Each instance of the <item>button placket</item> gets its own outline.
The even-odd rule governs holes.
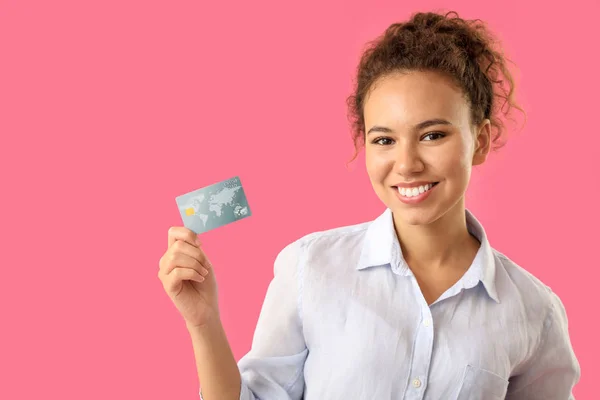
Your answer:
[[[413,355],[409,378],[408,386],[405,399],[408,400],[421,400],[424,394],[427,382],[431,361],[434,331],[433,328],[433,321],[430,308],[423,297],[420,300],[421,310],[421,321],[417,322],[415,337]],[[416,279],[413,279],[414,290],[421,294]]]

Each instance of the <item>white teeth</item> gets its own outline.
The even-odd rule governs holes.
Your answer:
[[[426,184],[428,185],[423,185],[418,187],[410,188],[404,188],[398,187],[398,190],[401,195],[407,197],[414,197],[425,192],[429,190],[433,187],[433,184]]]

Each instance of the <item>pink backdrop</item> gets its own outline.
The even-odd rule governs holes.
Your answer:
[[[308,232],[371,220],[383,210],[366,177],[362,155],[346,170],[352,151],[345,106],[360,48],[392,22],[408,17],[411,12],[449,6],[443,1],[301,1],[172,2],[164,1],[1,1],[0,6],[0,150],[2,245],[0,376],[0,399],[197,399],[197,381],[191,345],[183,323],[157,279],[158,261],[165,249],[168,226],[181,224],[174,197],[237,174],[242,179],[254,216],[203,235],[206,250],[218,271],[223,319],[237,360],[248,350],[277,252],[286,244]],[[599,88],[597,47],[599,2],[593,0],[551,4],[520,1],[491,2],[458,0],[451,3],[464,17],[485,19],[500,34],[520,71],[520,97],[530,117],[523,131],[476,173],[467,204],[484,223],[493,244],[557,291],[568,310],[572,340],[584,374],[574,393],[581,399],[594,399],[599,353],[595,301],[598,285],[598,177],[600,136],[596,123]]]

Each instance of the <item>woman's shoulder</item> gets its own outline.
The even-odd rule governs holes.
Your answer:
[[[558,304],[562,307],[562,303],[557,295],[548,284],[547,284],[540,278],[504,254],[494,249],[493,251],[496,259],[496,284],[499,290],[505,293],[505,296],[500,296],[523,304],[531,311],[535,313],[545,314]]]
[[[349,242],[361,241],[369,226],[374,221],[368,221],[366,222],[339,226],[310,232],[300,237],[297,241],[305,246],[309,247],[345,245]]]
[[[321,230],[317,230],[301,235],[294,240],[287,243],[281,251],[279,256],[291,255],[307,257],[318,256],[325,256],[328,254],[333,254],[338,256],[343,254],[348,255],[351,251],[360,247],[364,239],[364,236],[369,226],[373,221],[372,221],[334,227]]]

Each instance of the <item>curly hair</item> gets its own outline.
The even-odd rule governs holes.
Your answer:
[[[506,143],[502,118],[507,116],[515,108],[526,114],[515,100],[515,81],[507,66],[508,61],[500,50],[496,48],[497,41],[489,31],[481,20],[465,20],[459,17],[457,12],[451,11],[445,14],[430,12],[414,13],[408,21],[391,24],[381,36],[368,44],[362,55],[357,68],[355,88],[352,95],[347,98],[348,115],[352,125],[352,134],[355,149],[354,160],[365,139],[364,104],[367,96],[374,83],[381,78],[397,72],[410,71],[436,71],[450,78],[463,92],[470,106],[472,123],[477,124],[489,118],[492,128],[491,149],[496,150]]]

